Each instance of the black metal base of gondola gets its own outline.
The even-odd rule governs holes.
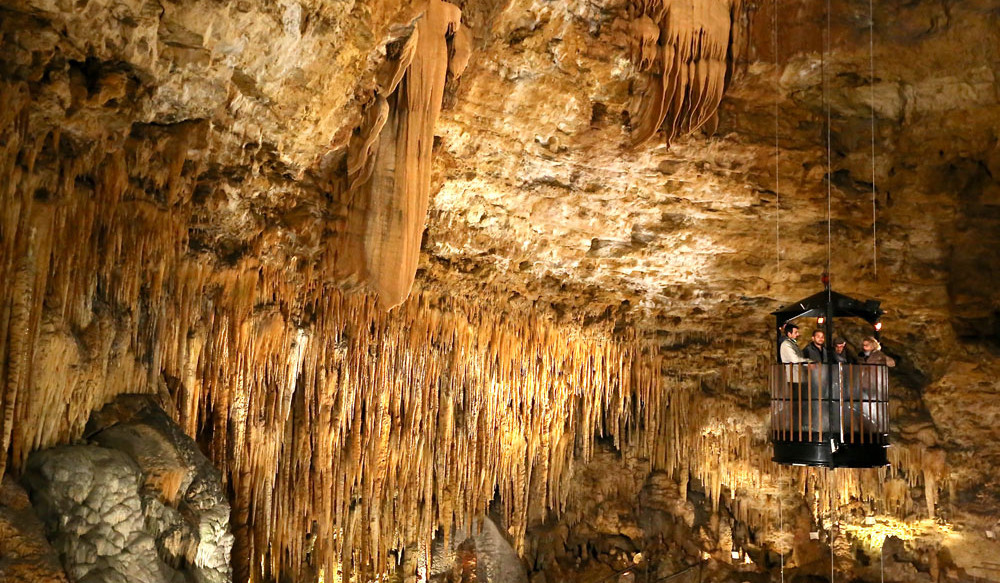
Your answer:
[[[772,442],[774,455],[772,460],[780,464],[823,467],[862,468],[870,468],[886,466],[888,462],[886,450],[888,446],[875,444],[844,443],[837,445],[835,451],[829,442]]]

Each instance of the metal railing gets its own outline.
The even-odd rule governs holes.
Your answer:
[[[772,365],[770,379],[771,401],[771,439],[776,442],[807,443],[825,443],[833,439],[844,444],[888,445],[889,422],[888,415],[888,368],[884,365],[858,364],[776,364]]]

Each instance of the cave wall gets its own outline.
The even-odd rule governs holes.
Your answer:
[[[368,296],[345,296],[313,265],[275,265],[254,255],[230,254],[228,244],[205,251],[198,217],[212,198],[198,189],[212,187],[219,174],[198,165],[207,152],[208,123],[137,124],[100,147],[57,128],[34,124],[30,82],[5,85],[14,123],[5,126],[5,159],[14,181],[4,193],[4,280],[13,283],[5,288],[4,436],[12,471],[20,472],[32,450],[79,438],[91,412],[121,392],[167,392],[176,403],[177,423],[203,446],[226,477],[233,507],[235,577],[240,580],[277,579],[284,569],[305,576],[351,568],[382,573],[391,562],[390,551],[428,552],[435,527],[470,523],[498,489],[510,503],[509,523],[523,529],[528,482],[549,484],[552,506],[560,499],[560,475],[597,429],[625,439],[632,433],[634,403],[656,403],[655,349],[644,350],[641,342],[549,323],[526,313],[514,318],[476,301],[428,294],[389,314]]]
[[[350,145],[362,136],[382,67],[396,59],[393,43],[409,39],[415,5],[383,2],[213,3],[9,2],[0,7],[3,51],[0,91],[0,279],[4,446],[11,472],[19,473],[31,451],[78,438],[90,413],[121,392],[167,392],[176,403],[176,420],[222,470],[234,508],[236,579],[259,580],[348,569],[384,571],[401,552],[427,555],[434,528],[469,522],[500,492],[512,541],[523,551],[528,526],[587,502],[574,483],[574,456],[589,457],[596,432],[641,459],[634,483],[652,466],[679,482],[679,494],[695,482],[710,513],[723,506],[770,548],[792,550],[778,528],[777,499],[801,507],[799,535],[836,515],[856,542],[901,535],[912,545],[951,549],[955,573],[992,576],[977,560],[995,526],[996,382],[997,242],[997,11],[990,3],[880,3],[876,13],[876,76],[868,74],[866,3],[834,1],[833,54],[822,57],[821,7],[797,1],[779,11],[777,52],[772,47],[773,3],[740,6],[729,22],[742,35],[727,63],[715,134],[674,135],[670,126],[633,150],[632,114],[649,95],[637,73],[634,19],[657,8],[618,2],[525,2],[457,2],[472,39],[468,70],[441,88],[443,110],[430,136],[434,158],[426,173],[429,210],[415,268],[414,297],[387,315],[376,297],[350,293],[361,287],[343,238],[353,220]],[[902,358],[894,377],[894,445],[888,472],[846,472],[834,481],[817,472],[782,472],[767,459],[765,385],[771,308],[811,292],[826,264],[826,175],[832,180],[835,288],[886,301],[886,349]],[[877,277],[868,239],[871,226],[870,91],[875,91]],[[825,168],[825,93],[831,106],[832,173]],[[715,540],[704,551],[726,555]]]

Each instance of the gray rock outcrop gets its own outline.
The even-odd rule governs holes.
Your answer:
[[[123,396],[92,417],[87,432],[93,444],[64,446],[37,452],[30,457],[24,479],[36,510],[71,579],[82,583],[115,582],[166,583],[224,583],[232,580],[229,562],[233,539],[229,531],[229,506],[222,492],[220,475],[191,441],[148,397]]]

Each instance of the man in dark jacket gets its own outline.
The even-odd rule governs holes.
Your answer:
[[[833,344],[835,350],[833,356],[835,363],[846,364],[856,364],[857,360],[850,354],[846,348],[847,341],[840,337],[835,336]]]
[[[803,350],[805,357],[814,362],[819,363],[828,363],[828,354],[825,348],[825,331],[818,329],[813,332],[811,340]]]

